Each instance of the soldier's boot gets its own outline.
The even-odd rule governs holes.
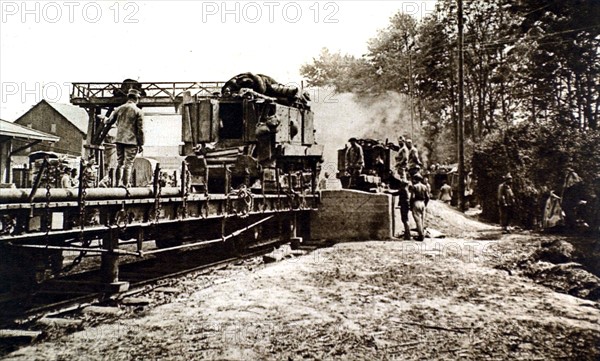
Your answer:
[[[122,167],[117,167],[115,171],[114,183],[113,186],[116,187],[120,187],[122,183],[121,181],[122,173]]]
[[[131,171],[128,167],[124,167],[123,172],[123,186],[127,188],[131,187],[130,186],[130,175]]]

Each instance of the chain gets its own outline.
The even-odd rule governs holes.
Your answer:
[[[290,190],[286,190],[284,191],[287,196],[290,200],[290,203],[291,209],[299,209],[301,205],[301,201],[300,197],[298,193],[291,189]]]
[[[121,234],[126,230],[128,223],[128,217],[127,213],[125,209],[125,202],[123,202],[122,205],[121,209],[115,214],[114,224],[115,224],[119,233],[120,234]]]
[[[306,200],[306,195],[304,191],[303,190],[300,194],[300,199],[301,197],[300,204],[300,209],[304,209],[308,208],[308,206]]]
[[[50,181],[50,168],[47,156],[44,160],[45,165],[46,185],[46,195],[45,193],[46,201],[45,205],[46,215],[45,235],[44,238],[47,247],[49,244],[49,234],[51,226],[51,220],[50,201],[51,195],[50,188],[51,190]]]
[[[181,215],[183,219],[187,218],[188,214],[188,199],[190,190],[191,174],[187,169],[182,169],[185,173],[184,180],[185,184],[182,185],[183,188],[182,207]]]
[[[86,240],[84,230],[86,223],[86,203],[88,175],[84,170],[83,166],[80,169],[79,192],[79,224],[80,230],[78,235],[78,239],[81,244],[81,248],[86,248],[90,247],[92,240],[87,238]],[[67,266],[63,268],[62,272],[68,272],[75,268],[78,264],[79,265],[87,253],[87,251],[82,250],[76,258]]]
[[[262,214],[263,213],[267,210],[267,198],[265,194],[265,186],[266,188],[265,180],[264,169],[262,169],[261,172],[261,186],[262,204],[260,208]]]
[[[307,208],[306,197],[305,199],[306,191],[306,186],[304,180],[304,171],[300,171],[296,174],[298,174],[300,181],[300,195],[301,199],[300,204],[300,209],[304,209]]]
[[[249,216],[249,213],[253,210],[254,200],[253,196],[249,189],[244,185],[241,185],[237,191],[237,195],[239,199],[240,197],[244,202],[245,207],[242,209],[240,217],[244,218]]]
[[[208,193],[205,193],[205,200],[202,205],[202,209],[200,210],[202,219],[203,218],[207,218],[209,214],[209,205],[210,197]]]
[[[231,193],[228,193],[226,197],[225,204],[222,214],[221,231],[221,235],[222,241],[225,241],[225,235],[226,221],[229,213],[230,201],[230,197]]]
[[[158,223],[162,206],[161,200],[162,190],[162,186],[160,181],[158,181],[157,184],[157,192],[155,196],[154,215],[153,224],[154,224]]]
[[[0,233],[0,235],[10,235],[14,233],[15,233],[17,224],[15,219],[12,217],[8,215],[3,215],[2,220],[2,230]]]

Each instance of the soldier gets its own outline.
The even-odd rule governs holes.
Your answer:
[[[406,147],[408,150],[408,171],[410,176],[414,176],[421,169],[422,163],[419,158],[417,147],[413,145],[412,140],[408,139],[406,141]]]
[[[71,174],[71,170],[69,167],[65,167],[63,170],[63,174],[62,174],[60,182],[61,188],[72,188]]]
[[[400,178],[400,188],[398,192],[399,199],[398,206],[400,208],[401,220],[403,224],[404,228],[404,240],[409,240],[411,239],[409,223],[410,200],[410,196],[409,183],[405,178]]]
[[[109,118],[104,119],[105,124],[113,124],[116,120],[117,126],[117,133],[115,141],[116,146],[118,163],[115,178],[115,182],[117,186],[122,185],[129,188],[130,182],[130,178],[133,162],[138,152],[142,152],[144,143],[143,120],[143,114],[141,110],[137,105],[140,95],[139,91],[134,89],[130,89],[127,95],[128,101],[116,109]]]
[[[512,184],[512,177],[509,172],[504,178],[504,182],[499,185],[498,190],[498,204],[500,212],[500,221],[503,233],[510,233],[510,229],[509,226],[513,216],[513,209],[515,205],[515,197],[513,192],[511,188]]]
[[[404,137],[400,136],[398,139],[400,149],[396,158],[396,170],[399,176],[399,177],[403,179],[407,177],[407,171],[409,150],[406,146]]]
[[[350,147],[346,151],[345,156],[345,160],[346,170],[350,176],[349,188],[357,185],[357,180],[363,169],[364,165],[364,156],[362,148],[357,142],[356,138],[353,137],[349,139]]]
[[[450,185],[449,186],[446,180],[444,180],[443,183],[442,187],[440,189],[440,200],[444,202],[445,203],[450,204],[452,199],[452,189]]]
[[[417,228],[418,236],[417,241],[424,241],[424,222],[425,212],[427,205],[429,201],[429,193],[426,186],[423,182],[423,177],[417,172],[413,177],[413,185],[410,202],[413,215]]]

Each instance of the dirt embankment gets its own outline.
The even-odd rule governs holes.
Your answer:
[[[577,251],[568,238],[552,235],[539,235],[521,236],[517,235],[498,244],[495,248],[500,257],[497,257],[490,262],[493,267],[507,271],[510,275],[518,275],[530,278],[536,282],[559,292],[594,301],[600,301],[600,278],[592,273],[581,261],[587,261],[586,256]],[[588,239],[587,242],[597,242],[592,239]]]
[[[600,301],[600,245],[599,241],[590,237],[586,238],[581,237],[539,233],[524,231],[505,236],[501,235],[496,228],[464,216],[457,211],[438,203],[433,203],[429,210],[431,224],[439,227],[450,236],[484,241],[498,239],[487,250],[488,262],[492,267],[506,271],[511,275],[517,275],[527,277],[556,291],[595,301]]]
[[[172,285],[180,290],[178,296],[159,306],[153,305],[135,313],[124,308],[124,316],[114,321],[22,349],[8,356],[8,360],[140,360],[144,359],[177,360],[205,359],[214,360],[445,360],[453,359],[470,360],[598,360],[600,356],[597,346],[600,342],[600,305],[596,302],[556,292],[515,271],[519,267],[501,267],[535,252],[535,237],[528,235],[501,236],[499,228],[479,223],[441,205],[433,204],[430,210],[429,225],[450,235],[445,239],[429,239],[424,242],[360,242],[340,244],[304,256],[265,266],[240,267],[216,283],[207,284],[202,276],[189,276]],[[522,243],[528,250],[510,245]]]

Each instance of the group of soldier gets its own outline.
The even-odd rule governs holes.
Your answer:
[[[398,207],[400,209],[401,217],[404,228],[403,238],[410,241],[411,237],[409,222],[409,213],[412,212],[418,234],[416,239],[420,242],[424,240],[425,233],[424,229],[425,211],[430,198],[430,188],[426,179],[421,175],[420,171],[423,165],[419,157],[418,151],[411,139],[406,139],[402,136],[398,138],[398,152],[396,157],[394,178],[399,182],[399,189],[392,194],[399,196]],[[357,138],[349,138],[350,145],[347,149],[345,155],[345,160],[346,170],[349,174],[351,179],[356,179],[361,173],[364,166],[364,154],[362,148],[357,142]]]
[[[424,241],[425,217],[426,208],[430,199],[430,188],[426,179],[420,174],[423,164],[419,158],[419,154],[416,146],[412,144],[412,140],[401,136],[398,140],[399,150],[396,159],[396,171],[395,178],[400,181],[400,186],[397,193],[398,197],[398,206],[400,209],[401,218],[404,228],[404,232],[403,236],[406,241],[411,239],[409,223],[409,212],[412,212],[417,231],[417,241]]]

